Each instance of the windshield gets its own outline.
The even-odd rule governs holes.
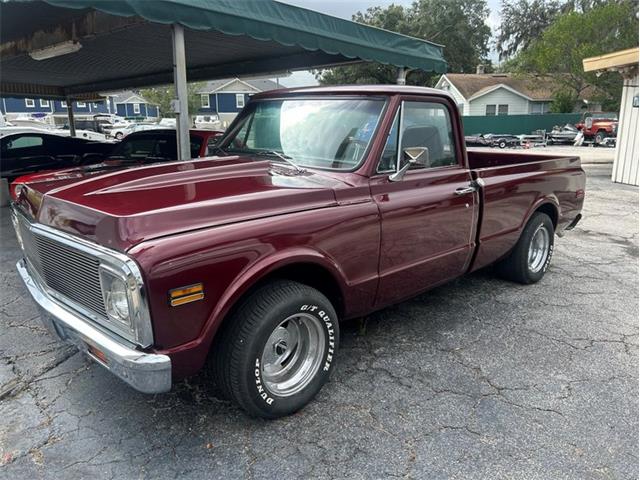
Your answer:
[[[247,154],[274,153],[274,160],[280,161],[274,152],[281,154],[296,165],[329,169],[350,170],[358,166],[362,160],[375,130],[385,103],[383,99],[285,99],[257,101],[247,107],[248,111],[225,140],[221,148],[230,153],[243,153]]]

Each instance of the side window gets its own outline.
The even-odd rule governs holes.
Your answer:
[[[43,141],[42,137],[38,136],[29,136],[25,135],[14,139],[10,139],[7,143],[6,150],[11,151],[17,149],[34,147],[43,146]]]
[[[203,140],[202,138],[195,136],[191,136],[190,141],[190,149],[191,159],[199,158],[200,157],[200,153]],[[176,148],[177,150],[177,146],[176,144]]]
[[[416,163],[410,168],[429,168],[457,165],[456,153],[451,119],[448,110],[443,104],[424,102],[403,102],[402,109],[400,140],[401,154],[404,158],[404,150],[408,148],[422,148],[426,150],[418,157]]]
[[[115,148],[110,156],[115,157],[123,157],[126,159],[142,159],[152,155],[155,147],[156,141],[155,139],[147,136],[139,136],[137,137],[128,137]]]
[[[399,120],[400,112],[396,112],[394,121],[389,131],[388,135],[377,169],[377,173],[389,172],[390,171],[395,171],[396,168],[397,154]]]
[[[242,148],[246,148],[254,150],[274,150],[281,151],[282,147],[280,137],[280,117],[281,103],[269,102],[257,104],[253,116],[245,117],[244,122],[233,142],[232,147]]]
[[[177,160],[177,140],[175,136],[172,138],[167,136],[158,138],[153,147],[153,149],[149,156],[159,158],[170,160]]]

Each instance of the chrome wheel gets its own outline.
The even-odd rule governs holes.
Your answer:
[[[298,313],[287,318],[276,327],[269,337],[263,349],[261,365],[263,384],[271,394],[282,396],[291,396],[301,391],[312,381],[322,364],[325,347],[325,340],[324,327],[317,317],[304,313]]]
[[[528,257],[528,266],[530,271],[536,273],[542,269],[546,262],[549,255],[550,237],[549,232],[542,223],[536,230],[533,235],[529,246]]]

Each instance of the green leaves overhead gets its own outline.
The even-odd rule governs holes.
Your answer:
[[[597,91],[595,97],[608,108],[615,108],[620,96],[621,82],[615,73],[603,73],[597,76],[594,72],[585,73],[582,62],[584,58],[595,56],[633,47],[638,45],[638,5],[635,1],[610,2],[591,8],[584,12],[574,10],[560,15],[528,47],[517,54],[506,66],[510,70],[529,73],[548,74],[563,74],[556,77],[562,82],[562,91],[572,93],[575,99],[585,89],[591,85],[596,87]]]
[[[489,43],[491,32],[489,26],[485,23],[490,13],[485,0],[417,0],[408,8],[397,5],[391,5],[387,8],[377,7],[370,8],[365,12],[359,12],[352,18],[357,22],[366,24],[445,45],[444,56],[448,63],[448,71],[473,73],[479,63],[488,63]],[[396,83],[397,68],[378,64],[368,63],[325,70],[316,73],[321,84],[363,83]],[[414,71],[407,77],[407,84],[432,84],[436,74]]]

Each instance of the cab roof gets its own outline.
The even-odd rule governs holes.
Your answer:
[[[256,99],[267,98],[290,95],[303,95],[308,94],[317,95],[382,95],[386,96],[393,95],[422,95],[437,96],[449,99],[454,99],[449,93],[442,90],[420,86],[400,85],[381,84],[379,85],[350,85],[328,86],[319,86],[279,89],[257,93],[251,97]]]

